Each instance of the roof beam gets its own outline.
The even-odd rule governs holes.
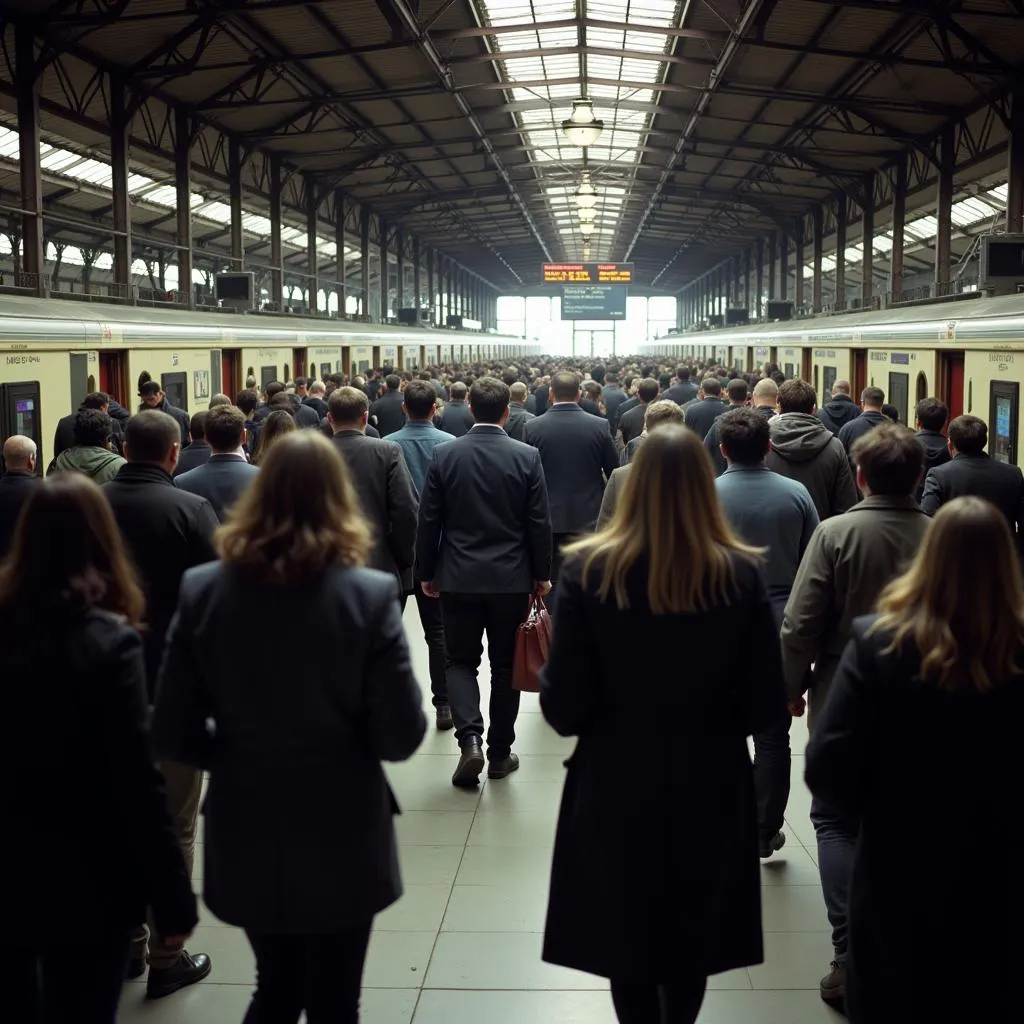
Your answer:
[[[634,50],[584,45],[572,45],[556,47],[538,47],[512,51],[497,50],[451,58],[448,63],[452,66],[481,63],[500,63],[513,60],[577,54],[581,56],[604,56],[649,61],[660,64],[666,63],[679,65],[713,67],[715,63],[712,58],[690,57],[682,57],[655,51]]]
[[[505,34],[569,28],[576,28],[580,20],[574,17],[537,23],[533,21],[510,24],[474,26],[432,33],[433,39],[445,41],[459,39],[493,37]],[[586,27],[602,28],[616,31],[649,33],[665,37],[688,38],[707,41],[724,42],[728,37],[728,33],[681,27],[648,25],[637,22],[631,23],[585,17],[584,22]]]

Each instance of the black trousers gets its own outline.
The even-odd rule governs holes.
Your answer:
[[[428,652],[428,668],[434,708],[449,705],[446,672],[447,663],[443,614],[440,600],[426,596],[417,581],[413,592]],[[403,596],[402,605],[404,610],[406,596]]]
[[[552,590],[546,599],[549,612],[553,609],[558,580],[564,560],[562,548],[577,540],[581,535],[577,533],[565,533],[563,534],[553,534],[552,543],[552,551],[551,574]]]
[[[276,935],[246,931],[247,936],[256,958],[257,988],[242,1024],[296,1024],[305,1010],[307,1024],[358,1024],[362,977],[372,921],[333,934],[301,935]]]
[[[784,718],[766,729],[754,735],[754,779],[758,813],[758,825],[760,838],[765,839],[773,837],[782,827],[791,787],[791,755],[790,738],[791,718],[787,713]]]
[[[704,998],[706,987],[706,978],[700,977],[688,982],[684,980],[665,985],[660,985],[611,981],[611,992],[619,1024],[695,1024]]]
[[[441,593],[447,655],[447,682],[457,740],[462,747],[470,737],[484,738],[484,721],[481,713],[478,673],[483,651],[483,638],[486,633],[491,674],[491,690],[489,708],[490,725],[486,736],[489,760],[496,761],[509,757],[515,737],[515,725],[520,703],[520,694],[511,687],[516,631],[528,612],[528,594],[463,594]]]
[[[0,944],[0,990],[3,994],[3,1019],[22,1024],[114,1024],[133,930],[127,926],[95,931],[87,922],[80,922],[82,940],[73,944],[48,944],[37,947]],[[17,940],[17,935],[8,937],[8,941]]]

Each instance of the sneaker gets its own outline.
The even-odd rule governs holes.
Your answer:
[[[451,707],[446,705],[441,705],[436,708],[436,729],[443,731],[447,731],[453,728],[454,724]]]
[[[820,982],[820,991],[821,999],[827,1004],[837,1009],[842,1009],[845,1003],[846,987],[846,965],[833,960],[830,965],[830,971]]]
[[[759,857],[763,860],[767,860],[784,847],[786,840],[786,834],[780,830],[772,836],[759,839]]]

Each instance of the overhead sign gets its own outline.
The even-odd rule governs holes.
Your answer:
[[[564,285],[561,309],[561,320],[625,320],[628,288],[624,285]]]
[[[542,265],[543,283],[554,284],[632,284],[634,264],[630,263],[547,263]]]

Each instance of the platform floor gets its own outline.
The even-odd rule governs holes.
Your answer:
[[[615,1024],[607,985],[599,978],[543,964],[540,955],[554,826],[570,742],[559,738],[544,722],[535,696],[524,696],[517,732],[522,769],[510,778],[465,793],[449,785],[457,753],[452,736],[431,731],[411,761],[388,768],[403,814],[397,820],[406,895],[376,921],[364,982],[362,1021],[370,1024]],[[762,869],[766,963],[713,978],[699,1024],[835,1024],[843,1019],[820,1002],[817,987],[831,954],[827,920],[818,883],[808,793],[802,782],[803,757],[794,755],[792,795],[787,816],[788,845]],[[155,1003],[144,1003],[142,983],[126,984],[119,1017],[120,1024],[240,1024],[253,988],[254,962],[243,932],[219,923],[206,909],[188,948],[211,955],[215,964],[209,980]],[[426,651],[413,604],[409,603],[406,624],[421,685],[427,684]],[[800,720],[793,731],[794,754],[802,756],[807,730]],[[195,882],[201,890],[202,857],[197,858]],[[717,838],[708,832],[698,840],[713,847]]]

